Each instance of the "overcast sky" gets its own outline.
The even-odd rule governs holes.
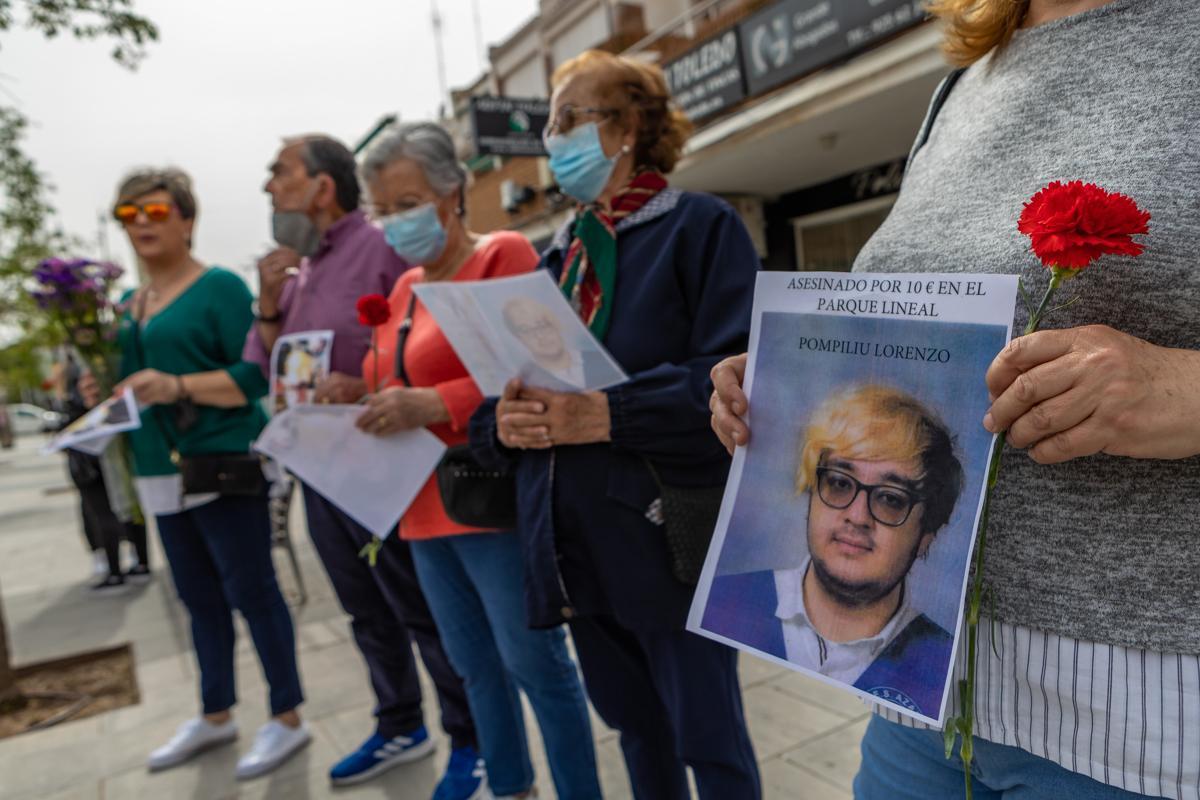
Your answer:
[[[330,133],[352,146],[386,113],[399,113],[403,120],[432,119],[440,103],[429,0],[135,0],[136,9],[158,24],[161,38],[135,73],[121,68],[108,57],[111,43],[80,43],[65,37],[50,41],[24,30],[11,31],[0,40],[0,103],[17,106],[33,123],[25,147],[55,187],[52,199],[64,229],[92,243],[100,256],[98,217],[107,216],[118,179],[136,165],[176,165],[192,173],[200,207],[195,253],[201,260],[240,269],[248,277],[255,257],[269,249],[269,201],[262,189],[267,167],[284,135],[311,132]],[[467,85],[480,74],[483,62],[477,47],[471,0],[437,0],[442,16],[449,87]],[[484,43],[499,42],[535,14],[538,0],[478,0]],[[120,227],[105,221],[110,256],[128,266],[133,262]]]

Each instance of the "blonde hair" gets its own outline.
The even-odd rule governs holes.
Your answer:
[[[919,465],[918,486],[925,508],[922,518],[922,531],[935,532],[947,523],[962,487],[963,477],[961,464],[955,454],[953,438],[946,427],[931,411],[910,395],[897,389],[880,385],[864,385],[849,388],[830,395],[814,412],[805,431],[795,482],[797,493],[809,492],[816,484],[817,469],[832,453],[846,460],[915,462]]]
[[[639,120],[634,151],[634,167],[654,169],[668,174],[680,159],[684,145],[692,130],[692,123],[671,101],[665,78],[659,67],[639,60],[598,50],[589,50],[559,65],[553,74],[551,84],[554,89],[577,74],[594,74],[598,76],[604,101],[618,108],[622,124],[628,129],[632,127],[632,111],[637,111]]]
[[[941,19],[945,28],[943,51],[950,61],[959,66],[967,66],[977,61],[993,50],[1005,47],[1024,19],[1029,7],[1029,0],[930,0],[927,9],[930,14]]]

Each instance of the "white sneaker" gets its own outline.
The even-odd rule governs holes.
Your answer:
[[[108,562],[104,550],[96,550],[91,552],[93,557],[92,580],[102,579],[109,574]]]
[[[152,752],[148,759],[148,767],[152,771],[162,770],[179,764],[208,749],[234,741],[238,734],[236,723],[231,719],[219,725],[210,723],[201,716],[183,723],[169,742]]]
[[[272,771],[310,742],[311,736],[306,723],[302,722],[298,728],[292,728],[276,720],[271,720],[259,729],[251,750],[238,761],[236,776],[239,780],[253,779]]]

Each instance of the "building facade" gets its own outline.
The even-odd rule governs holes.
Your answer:
[[[490,49],[491,70],[473,85],[454,92],[455,130],[475,177],[467,199],[472,228],[483,231],[509,227],[523,232],[537,245],[545,242],[570,213],[569,202],[558,193],[544,159],[533,155],[481,155],[471,113],[473,98],[499,97],[546,100],[550,75],[558,65],[588,48],[599,48],[657,62],[664,68],[676,102],[697,126],[671,179],[676,187],[719,194],[740,212],[768,269],[847,270],[858,251],[887,214],[897,194],[907,155],[936,86],[949,69],[939,53],[939,30],[923,16],[920,0],[544,0],[537,15],[505,41]]]

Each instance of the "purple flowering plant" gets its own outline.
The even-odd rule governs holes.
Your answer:
[[[51,258],[40,262],[33,272],[33,283],[29,294],[65,338],[66,343],[73,346],[93,373],[103,393],[110,391],[114,383],[115,372],[117,327],[123,310],[112,299],[113,289],[123,270],[115,264],[84,259]]]

